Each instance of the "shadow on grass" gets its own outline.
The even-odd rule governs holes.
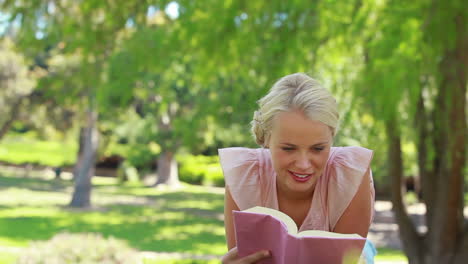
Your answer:
[[[10,177],[0,176],[0,191],[10,188],[21,188],[28,189],[34,191],[45,191],[54,192],[65,191],[69,187],[73,185],[73,182],[57,179],[51,180],[47,180],[35,178],[23,177]]]
[[[181,252],[201,253],[206,254],[206,250],[213,244],[218,244],[225,245],[224,234],[213,233],[213,229],[222,228],[223,223],[217,220],[197,218],[184,215],[179,219],[157,220],[126,222],[117,224],[95,223],[87,221],[82,218],[68,219],[66,225],[63,224],[65,218],[61,217],[41,217],[39,216],[6,218],[0,219],[0,235],[12,239],[20,241],[43,240],[48,240],[57,233],[66,231],[69,232],[95,232],[125,240],[133,247],[139,250],[150,251]],[[208,252],[212,254],[217,252]]]
[[[159,192],[143,187],[131,187],[111,185],[99,185],[93,188],[93,196],[100,197],[96,200],[105,198],[107,202],[101,204],[97,203],[95,208],[83,210],[60,206],[49,199],[53,193],[60,192],[70,186],[71,182],[26,178],[0,177],[0,191],[12,188],[26,189],[33,191],[31,199],[35,199],[36,203],[29,205],[24,203],[7,206],[0,204],[0,237],[26,245],[29,241],[38,240],[47,240],[60,232],[95,232],[125,240],[133,247],[143,251],[188,252],[196,254],[223,254],[225,249],[224,228],[222,219],[223,209],[223,195],[214,193],[202,192],[201,189],[172,192]],[[10,190],[10,196],[14,196],[14,191]],[[134,203],[135,199],[141,202]]]

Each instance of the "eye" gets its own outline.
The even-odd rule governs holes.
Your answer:
[[[320,152],[324,150],[324,147],[314,147],[313,149],[315,150],[313,151]]]
[[[294,148],[290,147],[281,147],[282,150],[288,152],[290,152],[294,150]]]

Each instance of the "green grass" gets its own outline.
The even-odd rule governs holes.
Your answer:
[[[377,263],[380,261],[407,261],[407,257],[404,255],[402,251],[388,248],[378,248],[377,250],[378,252],[375,258],[375,262]]]
[[[14,263],[18,257],[18,255],[14,253],[5,252],[1,252],[0,255],[0,264],[5,264]]]
[[[200,254],[221,255],[225,253],[224,229],[222,220],[223,206],[223,196],[222,192],[215,193],[209,192],[203,187],[185,185],[180,191],[167,191],[135,185],[127,186],[118,186],[112,179],[95,177],[92,199],[93,208],[86,210],[78,210],[67,207],[73,187],[70,182],[32,178],[22,178],[3,174],[0,179],[0,246],[26,247],[32,240],[48,240],[55,234],[62,231],[75,232],[95,232],[125,240],[134,248],[141,251],[155,251]]]
[[[152,260],[144,259],[143,262],[145,264],[203,264],[218,264],[221,262],[218,260],[166,260],[168,259],[162,260]]]
[[[57,166],[73,164],[76,158],[77,144],[73,142],[51,141],[42,141],[35,138],[18,135],[8,135],[0,141],[0,161],[15,164],[31,163],[49,166]]]

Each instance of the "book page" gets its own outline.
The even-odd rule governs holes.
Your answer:
[[[300,232],[304,234],[310,233],[316,234],[321,234],[324,236],[312,236],[300,237],[288,233],[287,228],[283,221],[267,212],[268,210],[259,209],[262,213],[255,210],[251,212],[241,211],[233,211],[233,216],[236,241],[239,256],[244,257],[260,250],[269,250],[271,253],[271,257],[260,262],[264,264],[308,264],[313,263],[341,264],[346,260],[352,258],[352,263],[357,263],[354,259],[358,259],[366,240],[365,238],[341,238],[344,236],[357,236],[352,234],[351,235],[335,234],[340,237],[330,238],[330,232],[310,231]]]
[[[274,217],[283,222],[286,226],[289,234],[296,235],[298,231],[297,225],[295,224],[294,220],[284,213],[280,211],[266,207],[256,206],[243,211],[245,212],[258,213],[263,214],[270,215]]]
[[[356,234],[344,234],[319,230],[304,230],[306,231],[299,232],[297,235],[297,237],[313,236],[314,237],[324,237],[343,238],[362,238],[360,235]]]

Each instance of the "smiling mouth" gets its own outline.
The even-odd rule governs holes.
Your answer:
[[[295,172],[288,171],[289,173],[293,178],[295,180],[299,182],[304,182],[311,178],[314,175],[312,174],[305,174],[293,173]]]

